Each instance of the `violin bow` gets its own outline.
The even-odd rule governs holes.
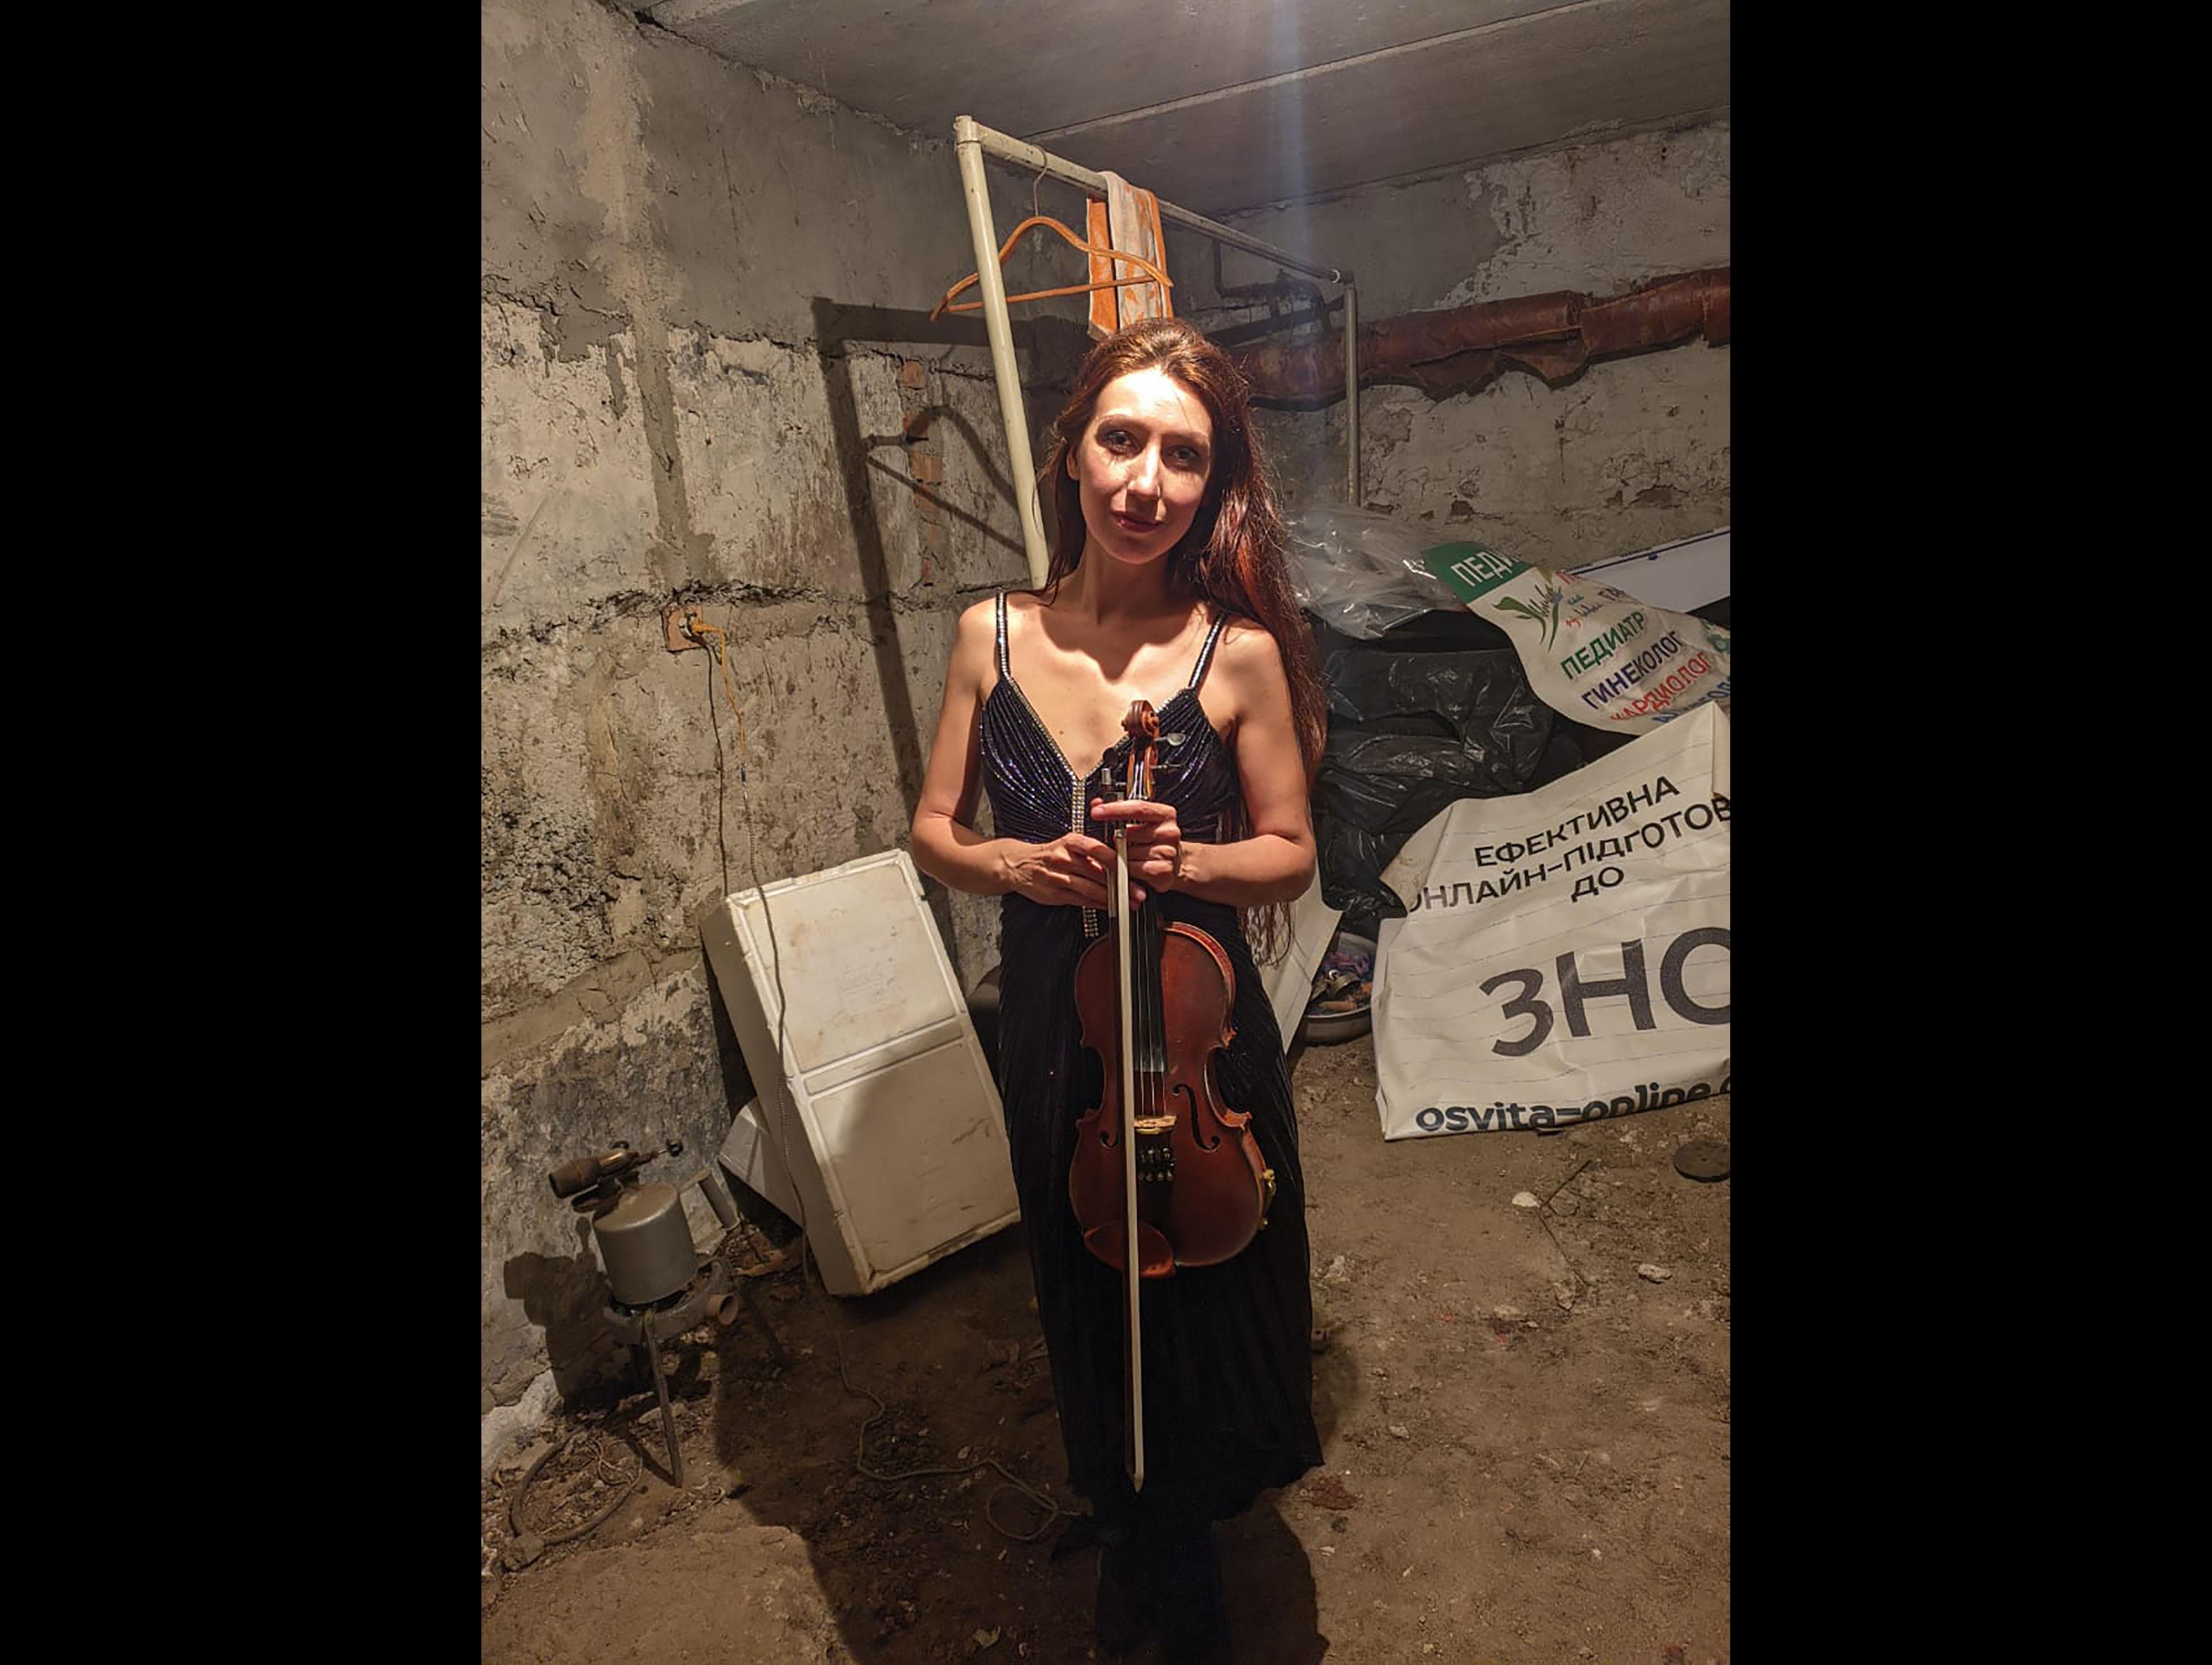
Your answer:
[[[1125,1333],[1127,1372],[1125,1458],[1133,1492],[1141,1492],[1145,1476],[1141,1342],[1139,1224],[1136,1158],[1136,1121],[1133,1013],[1133,922],[1126,850],[1127,824],[1120,823],[1115,829],[1115,901],[1117,922],[1125,1214],[1123,1252],[1127,1305]],[[1140,795],[1139,775],[1149,775],[1144,728],[1158,729],[1147,702],[1133,702],[1126,725],[1132,744],[1127,793],[1132,799]]]

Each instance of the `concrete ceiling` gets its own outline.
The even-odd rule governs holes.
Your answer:
[[[759,67],[925,135],[947,139],[959,113],[1095,169],[1109,169],[1182,206],[1212,216],[1552,145],[1727,113],[1730,0],[1113,0],[1051,4],[1029,0],[669,0],[646,9],[654,23],[737,63]]]

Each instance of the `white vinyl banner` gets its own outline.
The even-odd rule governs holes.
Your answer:
[[[1381,876],[1408,903],[1408,916],[1381,923],[1372,1006],[1380,1116],[1386,1140],[1460,1132],[1553,1127],[1656,1109],[1729,1090],[1729,716],[1707,702],[1534,793],[1455,802],[1417,833]]]
[[[1479,544],[1455,543],[1426,549],[1420,558],[1476,614],[1503,628],[1518,653],[1534,693],[1553,708],[1594,727],[1643,732],[1681,719],[1706,702],[1726,702],[1730,693],[1730,635],[1697,617],[1650,605],[1594,577],[1556,573],[1510,558]]]

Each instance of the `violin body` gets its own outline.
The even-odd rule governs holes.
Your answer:
[[[1217,1265],[1243,1250],[1264,1223],[1274,1182],[1249,1128],[1249,1117],[1221,1101],[1213,1060],[1233,1037],[1234,969],[1219,941],[1196,926],[1165,920],[1155,902],[1129,905],[1125,833],[1116,832],[1115,927],[1083,953],[1074,980],[1083,1043],[1105,1064],[1100,1104],[1081,1116],[1069,1181],[1071,1200],[1090,1252],[1126,1274],[1133,1333],[1138,1278],[1169,1277],[1177,1267]],[[1147,702],[1137,701],[1124,719],[1131,750],[1125,791],[1132,801],[1149,798],[1158,733],[1157,714]],[[1130,1215],[1135,1216],[1136,1267],[1132,1271],[1127,1255]]]
[[[1146,1482],[1140,1280],[1172,1275],[1178,1266],[1218,1265],[1242,1250],[1263,1224],[1274,1184],[1244,1115],[1222,1103],[1213,1058],[1233,1037],[1234,969],[1218,939],[1186,922],[1167,921],[1155,901],[1133,907],[1126,828],[1114,835],[1113,930],[1083,953],[1074,978],[1082,1042],[1105,1065],[1099,1104],[1080,1116],[1069,1179],[1070,1198],[1088,1250],[1121,1274],[1125,1307],[1125,1457],[1133,1492]],[[1157,712],[1141,699],[1129,707],[1123,726],[1131,744],[1125,793],[1131,802],[1149,799],[1158,736]]]
[[[1076,989],[1084,1045],[1099,1054],[1106,1066],[1101,1104],[1079,1119],[1077,1152],[1070,1170],[1070,1195],[1089,1250],[1109,1265],[1121,1269],[1127,1239],[1121,1148],[1124,1126],[1133,1125],[1137,1163],[1139,1270],[1143,1278],[1170,1276],[1177,1266],[1217,1265],[1243,1249],[1265,1222],[1273,1178],[1249,1129],[1249,1116],[1224,1104],[1218,1091],[1213,1055],[1231,1041],[1235,975],[1225,951],[1212,935],[1185,922],[1146,924],[1140,919],[1138,1003],[1157,1023],[1153,1036],[1137,1039],[1135,1113],[1125,1120],[1121,1102],[1115,945],[1109,935],[1087,948],[1077,968]]]

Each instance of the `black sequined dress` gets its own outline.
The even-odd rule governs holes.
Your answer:
[[[1146,1505],[1224,1520],[1249,1508],[1261,1489],[1288,1484],[1322,1460],[1311,1407],[1311,1310],[1303,1178],[1280,1033],[1234,908],[1170,891],[1158,899],[1166,915],[1200,927],[1221,942],[1235,969],[1234,1040],[1215,1060],[1221,1098],[1245,1113],[1278,1186],[1265,1227],[1230,1261],[1146,1281],[1141,1290],[1146,1450]],[[998,1078],[1072,1485],[1104,1522],[1127,1518],[1133,1501],[1123,1460],[1123,1279],[1084,1248],[1067,1189],[1078,1117],[1098,1103],[1102,1062],[1083,1045],[1073,990],[1078,958],[1103,931],[1098,912],[1003,897]],[[1091,799],[1117,799],[1129,742],[1123,740],[1079,780],[1019,688],[1008,661],[1005,595],[997,599],[997,678],[981,718],[985,777],[997,835],[1045,843],[1079,825],[1091,836],[1109,836],[1086,813]],[[1224,842],[1241,836],[1243,815],[1235,761],[1205,714],[1197,695],[1223,628],[1216,620],[1186,685],[1163,703],[1152,795],[1173,804],[1187,842]]]

